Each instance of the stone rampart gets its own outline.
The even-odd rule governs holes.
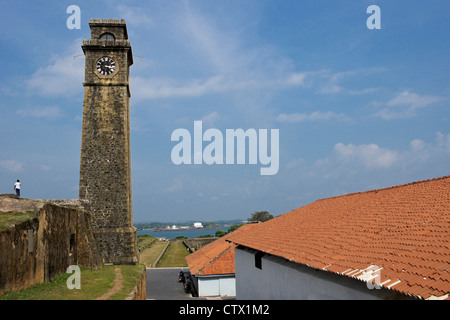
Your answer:
[[[218,239],[216,238],[193,238],[191,239],[187,239],[183,240],[184,243],[188,248],[191,253],[194,252],[200,248]]]
[[[9,211],[18,211],[17,206],[24,206],[28,208],[36,207],[36,217],[15,225],[7,230],[0,233],[0,294],[9,291],[14,291],[27,288],[36,283],[48,282],[60,274],[66,272],[68,266],[72,265],[95,268],[102,264],[102,260],[92,229],[91,214],[72,207],[64,207],[41,201],[36,201],[34,205],[30,199],[28,204],[22,200],[14,200],[20,203],[7,202]]]

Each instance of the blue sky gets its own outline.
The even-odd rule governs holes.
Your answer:
[[[322,198],[448,175],[450,158],[450,63],[450,2],[441,0],[427,1],[277,1],[271,0],[175,1],[0,1],[1,52],[0,95],[0,193],[10,193],[15,180],[20,179],[23,185],[22,196],[29,198],[58,199],[77,198],[83,102],[84,59],[81,48],[82,40],[90,37],[89,18],[122,18],[126,20],[135,62],[131,69],[131,117],[133,210],[134,222],[235,219],[246,219],[255,211],[266,210],[277,216]],[[172,132],[180,127],[192,132],[195,120],[202,120],[204,129],[215,128],[224,133],[226,129],[279,129],[279,172],[271,176],[260,176],[260,165],[174,165],[171,160]],[[365,11],[372,4],[381,8],[381,30],[368,30],[366,20],[371,16]],[[67,29],[68,5],[78,5],[81,10],[81,29]]]

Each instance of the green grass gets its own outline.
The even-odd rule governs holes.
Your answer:
[[[156,260],[159,256],[167,244],[167,242],[165,241],[159,241],[157,240],[148,247],[141,252],[140,255],[140,263],[142,263],[150,267],[154,264]]]
[[[172,241],[169,246],[166,252],[156,267],[187,267],[186,256],[190,254],[186,247],[182,241]]]
[[[68,289],[66,281],[72,274],[63,274],[57,277],[50,282],[46,283],[37,284],[27,289],[16,292],[8,292],[0,296],[0,300],[93,300],[105,294],[112,288],[112,284],[115,279],[115,268],[120,267],[123,279],[123,287],[119,292],[109,298],[111,300],[123,300],[129,295],[140,280],[142,275],[143,265],[135,266],[128,266],[122,265],[120,266],[103,266],[97,269],[85,268],[81,268],[81,289]]]
[[[123,300],[129,296],[133,289],[141,279],[142,273],[144,267],[142,264],[138,266],[121,266],[121,271],[123,278],[123,289],[116,294],[112,296],[109,300]]]
[[[9,229],[13,225],[23,222],[36,217],[37,216],[31,212],[33,211],[27,212],[17,212],[9,211],[7,212],[0,212],[0,231],[4,231]]]

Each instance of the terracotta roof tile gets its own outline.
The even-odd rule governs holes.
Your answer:
[[[372,265],[381,267],[381,283],[388,281],[382,286],[421,298],[448,297],[450,280],[450,176],[426,180],[393,187],[322,199],[239,233],[231,234],[229,239],[235,243],[316,268],[353,277],[357,270],[364,270]]]
[[[235,274],[234,251],[235,245],[226,240],[234,234],[238,234],[250,229],[256,225],[254,224],[248,224],[240,227],[234,231],[202,247],[186,257],[191,274],[198,275],[210,275],[231,274]]]

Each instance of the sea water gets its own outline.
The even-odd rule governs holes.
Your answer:
[[[179,236],[184,236],[188,238],[197,238],[204,235],[212,235],[214,238],[216,231],[221,230],[226,232],[229,227],[223,227],[225,228],[211,229],[196,229],[184,230],[164,231],[142,230],[137,230],[137,235],[147,234],[154,237],[159,238],[173,239]]]

